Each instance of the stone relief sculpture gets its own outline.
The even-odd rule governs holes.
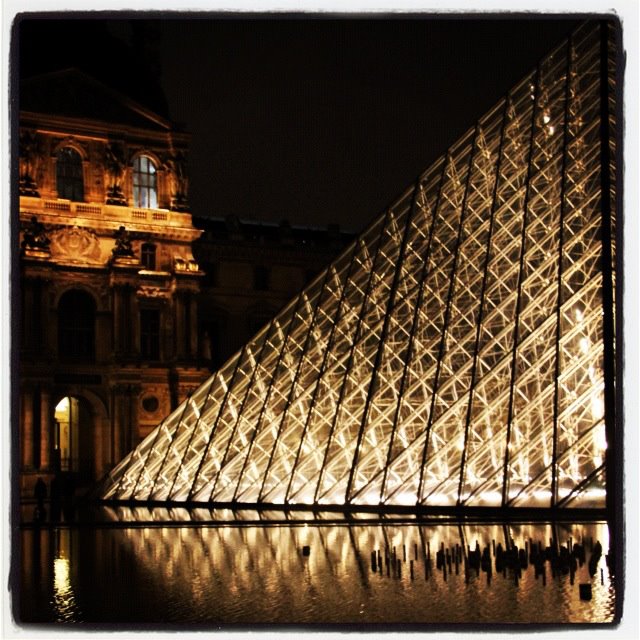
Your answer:
[[[109,143],[105,149],[105,156],[104,160],[106,177],[107,194],[106,203],[115,205],[126,206],[127,203],[123,193],[122,188],[125,166],[124,152],[120,144],[114,143]]]
[[[132,247],[129,233],[124,226],[121,225],[118,230],[115,231],[113,235],[115,239],[115,246],[112,251],[113,257],[117,259],[120,258],[134,258],[134,252]]]
[[[42,152],[41,143],[37,135],[34,131],[24,129],[20,131],[19,142],[19,191],[20,195],[39,197],[37,186],[37,176],[42,157]]]
[[[54,258],[66,262],[101,263],[101,252],[98,238],[94,232],[85,228],[75,227],[65,227],[56,230],[51,233],[51,248]]]
[[[23,240],[20,247],[25,250],[49,251],[50,240],[47,234],[44,224],[38,221],[37,216],[34,215],[27,224],[23,234]]]
[[[165,163],[169,171],[169,175],[171,192],[171,210],[178,211],[189,211],[189,207],[187,198],[188,188],[188,175],[186,154],[181,151],[176,151],[173,155],[169,156]]]

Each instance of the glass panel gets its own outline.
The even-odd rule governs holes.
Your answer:
[[[134,206],[144,208],[157,208],[158,204],[157,195],[157,178],[155,165],[149,157],[145,156],[139,156],[134,160],[133,171],[133,194]]]
[[[518,85],[440,158],[321,275],[155,431],[110,474],[102,491],[105,498],[213,501],[246,503],[512,506],[603,505],[605,469],[605,359],[614,346],[605,344],[607,272],[603,268],[600,120],[600,41],[598,25],[585,25]],[[134,198],[138,206],[155,206],[156,172],[150,159],[141,155],[134,161]],[[608,167],[614,197],[616,167]]]

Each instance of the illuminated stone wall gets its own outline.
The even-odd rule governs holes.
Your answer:
[[[145,439],[110,475],[102,489],[104,499],[278,504],[548,507],[605,506],[607,445],[615,433],[612,410],[614,358],[613,313],[615,206],[615,68],[611,51],[603,61],[601,24],[587,22],[469,130],[308,287]]]
[[[202,361],[198,339],[197,302],[202,275],[192,255],[192,242],[202,233],[193,226],[187,200],[187,186],[179,164],[185,161],[190,136],[174,129],[170,123],[79,72],[67,71],[30,78],[21,85],[19,158],[20,378],[20,479],[22,493],[32,495],[36,477],[50,478],[64,470],[76,474],[80,483],[97,480],[145,437],[161,419],[211,374],[207,363]],[[133,163],[141,154],[155,162],[157,203],[153,208],[137,206],[133,196]],[[60,464],[60,427],[56,422],[56,407],[63,398],[74,398],[81,406],[79,422],[67,444],[80,443],[68,456],[76,465]],[[82,334],[79,308],[65,319],[61,306],[68,293],[92,305],[85,334],[90,345],[84,350],[77,346]],[[78,187],[70,199],[58,180],[65,149],[79,161],[72,179]],[[144,349],[145,331],[141,318],[145,310],[158,314],[157,349]],[[144,246],[153,246],[155,260],[144,262]],[[60,337],[65,325],[71,337],[66,341]]]
[[[37,475],[50,479],[68,466],[59,443],[56,407],[63,397],[79,400],[83,439],[75,431],[72,439],[82,450],[68,454],[98,479],[139,443],[174,407],[211,375],[212,367],[225,361],[302,288],[310,273],[318,273],[352,237],[334,228],[319,230],[291,228],[284,220],[279,226],[209,218],[209,211],[189,212],[187,165],[189,135],[156,114],[77,71],[69,70],[26,79],[21,84],[19,155],[20,333],[20,470],[23,495],[31,495]],[[95,307],[94,354],[73,363],[58,343],[60,302],[68,291],[90,295]],[[135,206],[133,164],[142,155],[154,162],[156,179],[156,207]],[[80,161],[75,178],[79,189],[71,194],[59,192],[58,165],[66,149]],[[141,313],[147,310],[159,312],[157,355],[145,353]],[[149,244],[154,248],[153,265],[144,260]],[[265,271],[262,284],[256,281],[257,268]]]

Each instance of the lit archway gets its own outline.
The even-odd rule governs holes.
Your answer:
[[[54,415],[54,452],[56,468],[63,474],[72,474],[81,482],[92,479],[95,464],[94,455],[94,429],[91,408],[89,402],[83,398],[72,396],[65,396],[56,405]]]

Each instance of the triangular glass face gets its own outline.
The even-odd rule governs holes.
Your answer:
[[[112,471],[101,488],[103,499],[247,504],[518,507],[575,505],[604,506],[607,435],[605,412],[605,360],[613,361],[612,304],[615,271],[615,170],[614,69],[612,47],[602,62],[603,24],[585,23],[471,129],[284,310],[173,413]]]

